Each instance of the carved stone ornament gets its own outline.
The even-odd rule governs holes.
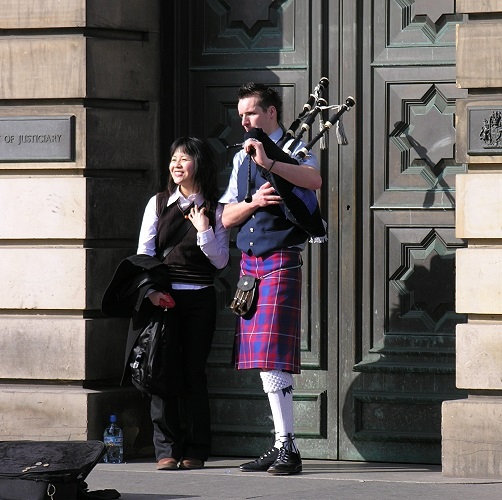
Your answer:
[[[478,106],[468,107],[467,115],[468,133],[468,154],[482,156],[498,156],[502,155],[502,107],[494,107],[493,104],[489,106]]]
[[[489,118],[484,118],[483,124],[479,133],[479,137],[483,144],[483,148],[487,149],[494,148],[502,148],[502,113],[501,109],[496,111],[493,111]]]

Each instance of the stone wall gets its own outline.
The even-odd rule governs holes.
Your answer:
[[[456,252],[456,311],[468,314],[468,323],[456,326],[456,386],[468,390],[468,399],[444,402],[442,412],[442,454],[443,474],[447,476],[466,477],[502,478],[502,436],[500,429],[502,418],[502,169],[502,144],[499,125],[499,111],[502,118],[502,74],[500,70],[502,31],[502,0],[457,0],[457,11],[469,14],[468,23],[457,27],[457,86],[468,89],[468,98],[457,101],[457,162],[468,164],[468,173],[457,177],[456,236],[467,240],[469,246]]]
[[[103,317],[99,310],[102,295],[120,259],[134,253],[144,204],[157,186],[159,166],[159,99],[160,85],[159,2],[152,0],[20,0],[3,4],[0,25],[0,193],[2,212],[0,223],[0,347],[3,356],[0,366],[0,440],[34,439],[75,440],[100,438],[110,412],[116,412],[125,430],[129,453],[137,443],[145,409],[137,391],[118,386],[122,370],[127,322]],[[62,149],[55,138],[52,145],[44,138],[59,135],[68,139],[69,149]],[[58,117],[63,123],[60,135],[49,132],[48,126]]]

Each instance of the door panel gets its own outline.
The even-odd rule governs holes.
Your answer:
[[[452,209],[454,205],[454,178],[456,174],[464,172],[466,167],[455,163],[454,156],[455,140],[454,117],[456,99],[465,95],[465,91],[455,87],[455,68],[448,67],[422,67],[374,68],[375,113],[373,118],[374,126],[375,164],[381,171],[376,170],[374,177],[375,185],[374,189],[373,208],[440,208]]]
[[[455,100],[466,95],[455,86],[455,24],[463,19],[454,13],[454,1],[400,0],[378,0],[374,2],[362,2],[355,13],[362,33],[357,51],[360,64],[361,93],[365,100],[361,110],[361,129],[359,148],[371,144],[360,156],[355,192],[359,215],[353,235],[359,243],[354,261],[358,271],[352,293],[361,318],[353,337],[354,345],[340,344],[340,354],[353,358],[352,375],[344,373],[340,390],[341,412],[340,459],[436,463],[441,461],[441,401],[464,396],[455,387],[455,325],[466,320],[464,316],[455,314],[454,264],[455,250],[465,244],[454,237],[455,175],[466,170],[455,162]],[[341,365],[347,367],[349,363],[346,359]]]

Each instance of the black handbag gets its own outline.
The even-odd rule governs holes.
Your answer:
[[[129,364],[132,382],[135,387],[142,392],[148,395],[157,395],[161,396],[165,390],[166,384],[166,377],[165,368],[160,351],[163,338],[166,327],[167,315],[168,313],[158,307],[150,320],[144,327],[139,334],[135,345],[131,352],[129,359]]]
[[[5,500],[73,500],[102,498],[117,499],[121,495],[115,490],[102,490],[90,493],[84,480],[106,452],[103,441],[6,441],[0,443],[0,499]]]
[[[239,280],[237,284],[237,288],[233,299],[229,307],[235,314],[247,319],[252,316],[256,304],[258,292],[259,279],[248,275],[243,275]]]

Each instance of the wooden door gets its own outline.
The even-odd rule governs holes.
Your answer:
[[[321,76],[331,80],[326,97],[330,104],[342,103],[351,94],[358,104],[343,120],[349,144],[339,148],[331,131],[328,151],[315,150],[321,161],[323,186],[319,193],[323,213],[328,223],[329,243],[309,246],[305,254],[302,327],[302,374],[297,377],[294,399],[296,431],[303,457],[352,460],[440,462],[441,401],[462,396],[455,388],[454,360],[455,324],[465,319],[454,312],[454,258],[456,248],[464,245],[454,235],[455,175],[465,170],[455,162],[455,100],[465,94],[455,87],[455,25],[464,19],[455,13],[455,0],[243,0],[193,0],[173,2],[167,14],[173,29],[165,37],[164,73],[171,91],[172,135],[191,134],[208,138],[222,166],[220,187],[226,186],[231,158],[225,145],[241,142],[243,137],[236,107],[236,91],[243,82],[256,81],[274,85],[282,92],[285,101],[284,124],[290,125]],[[209,368],[215,455],[257,455],[270,445],[272,428],[269,406],[256,371],[236,371],[230,364],[235,318],[227,307],[237,282],[239,254],[233,247],[232,264],[217,283],[221,311]]]
[[[455,175],[466,170],[455,161],[455,100],[466,95],[455,86],[455,25],[464,20],[455,11],[454,0],[381,0],[358,2],[346,0],[343,25],[355,27],[353,54],[358,89],[356,173],[342,173],[342,206],[353,206],[354,210],[343,211],[341,216],[343,260],[347,262],[349,277],[340,281],[343,296],[340,326],[340,428],[339,459],[441,463],[441,401],[463,396],[455,387],[455,325],[466,318],[455,313],[455,250],[465,243],[456,239],[454,230]]]

